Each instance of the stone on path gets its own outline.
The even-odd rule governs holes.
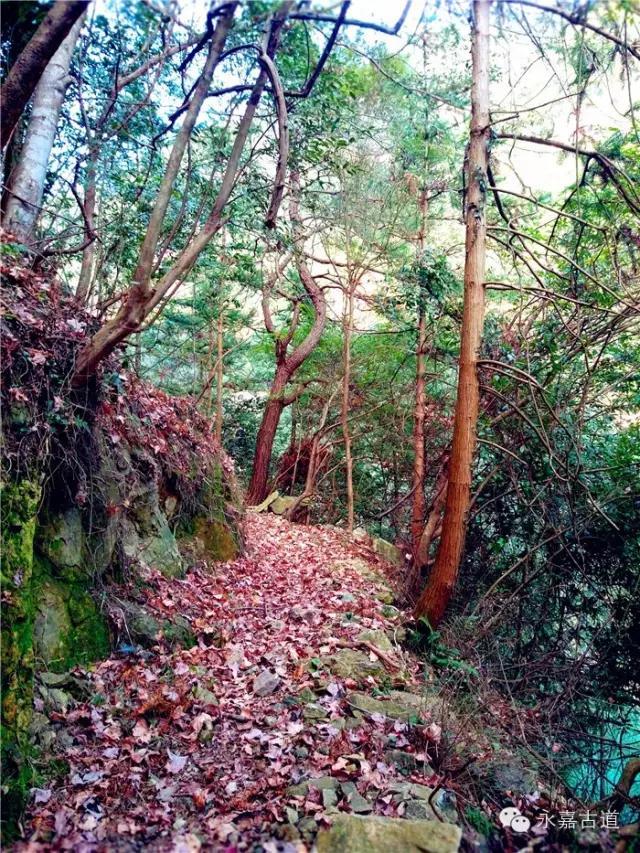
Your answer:
[[[268,670],[264,670],[254,679],[253,686],[253,690],[254,694],[261,697],[265,697],[274,693],[279,687],[281,682],[279,677]]]
[[[461,829],[455,825],[428,820],[411,820],[340,814],[333,817],[331,829],[320,831],[317,837],[317,853],[379,853],[454,853],[458,851],[461,838]]]
[[[434,708],[437,701],[436,697],[422,696],[402,691],[390,691],[386,699],[378,699],[364,693],[354,692],[347,696],[347,701],[353,710],[370,715],[374,713],[382,714],[392,719],[408,721],[412,717],[428,715]]]

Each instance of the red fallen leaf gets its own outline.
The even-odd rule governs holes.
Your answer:
[[[207,803],[207,793],[203,789],[199,789],[192,794],[192,798],[196,807],[200,811],[204,809]]]

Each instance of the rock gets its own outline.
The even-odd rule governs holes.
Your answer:
[[[406,819],[421,820],[434,819],[435,815],[426,802],[419,800],[409,800],[405,806],[404,816]]]
[[[360,794],[357,792],[349,796],[348,800],[352,810],[356,814],[367,814],[372,812],[373,808],[372,803],[367,800]]]
[[[345,648],[332,655],[327,656],[321,659],[323,666],[328,669],[335,675],[341,678],[348,678],[358,682],[365,681],[368,677],[381,678],[388,673],[380,660],[371,660],[369,654],[355,649]]]
[[[384,759],[387,764],[395,766],[402,775],[410,775],[418,769],[418,762],[413,754],[396,749],[385,751]]]
[[[379,713],[391,718],[408,721],[415,717],[421,717],[428,713],[437,701],[437,696],[435,699],[402,691],[391,691],[385,699],[378,699],[363,693],[355,692],[348,695],[347,700],[350,706],[357,711],[367,714]]]
[[[514,794],[519,795],[533,794],[537,788],[537,777],[535,772],[527,768],[516,759],[496,763],[491,763],[487,774],[495,786],[502,792],[510,791]]]
[[[274,491],[261,503],[259,505],[248,507],[248,510],[252,512],[259,513],[265,512],[273,502],[280,497],[279,493],[278,491]]]
[[[384,617],[390,619],[396,619],[401,616],[401,611],[396,607],[390,604],[384,604],[381,609],[381,612]]]
[[[353,603],[357,600],[353,594],[347,592],[346,593],[342,593],[339,597],[343,602],[348,603]]]
[[[256,696],[265,697],[274,693],[277,691],[281,683],[280,678],[276,675],[268,670],[264,670],[253,680],[253,691]]]
[[[57,568],[61,570],[81,568],[84,564],[84,534],[81,516],[79,510],[74,508],[60,514],[52,516],[46,523],[41,525],[38,530],[37,546],[39,551]]]
[[[144,606],[131,601],[113,598],[110,603],[110,610],[114,621],[117,625],[120,640],[128,643],[132,641],[146,648],[152,647],[163,639],[171,646],[181,646],[185,648],[190,648],[196,644],[196,639],[191,630],[190,623],[183,617],[178,614],[173,615],[170,619],[161,620],[154,615]]]
[[[380,630],[364,630],[357,637],[357,641],[361,643],[368,642],[384,652],[391,652],[395,649],[385,632]]]
[[[340,783],[338,779],[330,776],[324,776],[322,777],[312,778],[293,786],[287,788],[285,793],[289,796],[294,797],[306,797],[311,786],[321,791],[328,790],[337,791]]]
[[[325,709],[318,705],[313,704],[309,704],[304,707],[302,714],[305,720],[310,722],[323,720],[329,718],[329,713]]]
[[[302,746],[294,748],[294,754],[296,758],[303,759],[308,757],[309,753],[309,748]]]
[[[289,807],[285,807],[285,812],[287,819],[288,823],[292,824],[296,824],[299,819],[299,814],[297,810],[293,808]]]
[[[317,830],[318,826],[314,818],[310,817],[306,817],[299,821],[298,825],[298,829],[302,835],[308,839],[311,839],[315,834]]]
[[[297,503],[298,503],[298,498],[294,496],[278,496],[269,504],[269,511],[279,515],[283,515]]]
[[[45,710],[49,713],[55,712],[63,714],[66,714],[69,709],[75,705],[75,702],[70,694],[58,688],[48,688],[43,685],[39,685],[38,691],[43,701]]]
[[[391,605],[395,599],[395,596],[392,590],[388,589],[384,589],[376,594],[376,599],[386,605]]]
[[[135,519],[127,517],[121,520],[121,546],[124,554],[130,561],[141,561],[158,570],[167,577],[176,577],[183,574],[184,567],[177,543],[165,517],[157,503],[157,494],[154,501],[153,497],[147,501],[138,503]]]
[[[218,706],[220,703],[218,699],[214,693],[208,689],[198,684],[193,689],[193,695],[196,700],[202,704],[209,705]]]
[[[338,796],[335,790],[329,789],[322,789],[322,799],[323,805],[325,809],[335,807],[338,801]]]
[[[317,853],[379,853],[448,853],[458,852],[462,831],[454,825],[427,820],[413,821],[379,817],[339,814],[334,817],[330,830],[321,830],[316,839]]]
[[[303,621],[307,614],[307,609],[301,606],[297,605],[290,609],[290,614],[291,618],[297,621]]]
[[[55,672],[42,671],[38,673],[37,678],[44,685],[49,688],[64,688],[76,699],[82,701],[89,699],[92,693],[92,688],[90,682],[85,678],[78,677],[70,672],[59,673]]]
[[[406,564],[405,557],[405,553],[400,549],[391,543],[379,537],[372,537],[371,542],[371,546],[374,552],[390,563],[399,567],[404,567]]]
[[[314,702],[317,698],[316,694],[310,689],[305,687],[298,693],[297,698],[301,703],[305,703]]]
[[[334,777],[328,776],[324,776],[322,777],[313,778],[308,780],[308,785],[316,788],[320,790],[337,790],[339,785],[339,780]]]

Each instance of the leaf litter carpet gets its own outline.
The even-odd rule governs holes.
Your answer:
[[[374,813],[397,817],[403,810],[385,790],[399,778],[397,768],[384,762],[390,741],[420,758],[420,744],[412,742],[414,728],[376,712],[354,720],[348,694],[356,688],[370,694],[420,682],[420,663],[395,645],[385,654],[388,676],[333,674],[322,663],[342,648],[358,648],[373,665],[382,663],[375,644],[364,645],[356,640],[363,630],[384,631],[392,638],[400,614],[383,602],[392,570],[362,543],[349,539],[335,528],[294,525],[274,515],[249,515],[246,524],[247,553],[233,562],[196,567],[183,579],[167,579],[152,571],[143,592],[154,610],[169,617],[176,613],[187,618],[199,642],[193,648],[170,650],[160,642],[150,650],[132,649],[118,652],[81,675],[90,681],[90,696],[63,712],[49,714],[56,733],[56,757],[62,769],[57,779],[34,791],[22,850],[215,850],[304,851],[311,848],[315,829],[328,825],[331,807],[349,812],[367,796]],[[351,796],[328,797],[312,786],[305,792],[286,790],[302,780],[325,776],[351,784]],[[410,781],[433,785],[436,781],[428,767],[416,763]]]

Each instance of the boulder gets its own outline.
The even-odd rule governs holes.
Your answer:
[[[269,511],[279,515],[284,515],[298,502],[298,498],[294,496],[279,496],[271,502],[269,506]]]
[[[339,814],[334,817],[330,830],[321,830],[316,839],[317,853],[388,853],[395,850],[399,853],[457,853],[461,838],[461,830],[456,825],[427,820],[414,821],[380,817]]]
[[[169,618],[161,618],[153,614],[144,606],[134,602],[113,597],[109,603],[111,617],[116,626],[119,642],[128,644],[132,642],[146,648],[156,645],[163,640],[172,647],[177,646],[188,648],[196,645],[196,639],[192,631],[188,620],[177,614]]]
[[[395,649],[385,632],[380,630],[364,630],[357,637],[357,641],[361,643],[370,643],[379,649],[384,652],[391,652]]]
[[[334,654],[321,658],[322,665],[337,677],[352,679],[357,682],[364,682],[368,677],[381,678],[388,674],[382,662],[377,659],[372,661],[369,654],[355,649],[345,648],[338,651]]]
[[[371,544],[373,551],[385,560],[395,566],[402,567],[406,566],[405,554],[402,550],[391,543],[379,537],[372,537]]]
[[[414,718],[428,716],[437,701],[437,697],[422,696],[402,691],[392,691],[383,699],[375,698],[364,693],[354,692],[347,696],[347,701],[353,710],[365,714],[382,714],[392,719],[408,721]]]
[[[280,497],[280,493],[276,490],[266,497],[264,501],[258,505],[248,507],[249,511],[257,513],[261,513],[267,511],[270,506],[274,501]]]

